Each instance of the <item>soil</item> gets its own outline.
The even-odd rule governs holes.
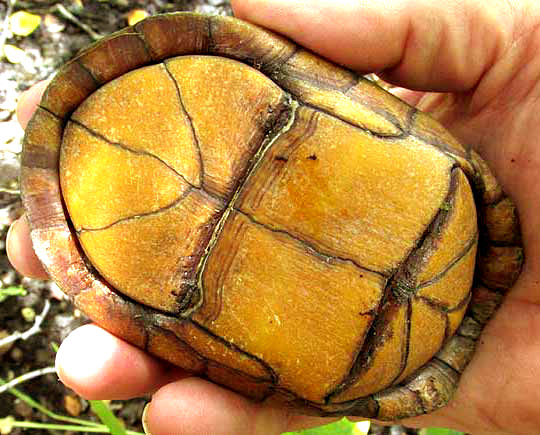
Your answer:
[[[13,286],[22,286],[28,293],[24,296],[12,296],[0,302],[0,337],[28,330],[33,324],[32,315],[41,313],[47,300],[51,306],[39,332],[24,340],[20,339],[10,346],[0,349],[0,378],[7,380],[46,367],[54,367],[55,348],[73,329],[87,322],[86,318],[73,307],[54,283],[24,278],[10,266],[6,253],[5,240],[9,226],[22,212],[18,183],[19,161],[23,132],[18,124],[15,111],[19,95],[36,82],[50,77],[59,66],[100,35],[105,35],[126,26],[129,13],[139,8],[150,14],[185,10],[214,14],[232,14],[229,2],[217,0],[189,0],[173,2],[161,0],[67,0],[63,1],[45,0],[8,0],[0,3],[0,41],[21,48],[25,53],[25,58],[19,63],[11,63],[4,59],[0,60],[0,290]],[[53,412],[96,420],[86,401],[61,384],[55,374],[51,373],[24,383],[19,388]],[[11,416],[18,420],[51,422],[49,419],[10,394],[5,393],[0,396],[0,418]],[[140,420],[143,408],[149,397],[113,403],[109,405],[130,430],[142,431]],[[41,26],[29,36],[23,37],[12,35],[5,16],[21,10],[42,16]],[[372,426],[372,433],[403,434],[416,432],[397,426],[386,428]],[[12,428],[10,434],[32,433],[37,435],[53,433],[71,433],[49,430]]]

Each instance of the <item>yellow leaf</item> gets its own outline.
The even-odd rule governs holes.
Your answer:
[[[10,16],[10,29],[13,34],[20,36],[27,36],[31,34],[40,24],[41,20],[41,16],[33,14],[23,11],[18,11]]]
[[[13,416],[8,416],[0,419],[0,434],[5,435],[9,434],[11,431],[13,427],[13,422],[14,424],[15,420]]]
[[[3,53],[6,59],[10,62],[14,64],[22,62],[25,57],[26,57],[26,53],[21,49],[17,47],[12,45],[6,44],[4,47],[4,51]]]
[[[357,435],[367,435],[369,431],[370,427],[370,421],[368,420],[364,420],[366,421],[361,421],[354,424],[354,434]]]
[[[130,26],[134,25],[145,18],[149,15],[145,10],[141,9],[132,9],[128,14],[127,19],[128,23]]]

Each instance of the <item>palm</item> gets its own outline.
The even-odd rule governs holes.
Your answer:
[[[521,222],[526,258],[524,269],[518,281],[507,295],[504,302],[497,313],[487,326],[480,340],[476,354],[461,380],[458,392],[452,404],[437,414],[474,433],[501,431],[503,427],[513,426],[526,433],[535,432],[537,425],[531,419],[540,395],[534,385],[540,372],[536,362],[540,356],[540,339],[537,334],[540,329],[540,238],[535,230],[540,222],[540,217],[537,212],[537,200],[540,196],[540,185],[537,175],[540,171],[540,159],[536,139],[540,133],[540,116],[531,108],[539,94],[538,90],[527,93],[520,90],[533,88],[533,84],[525,80],[514,80],[511,85],[514,89],[494,90],[498,97],[481,102],[473,92],[466,95],[442,94],[426,94],[418,101],[418,107],[429,112],[444,124],[465,143],[472,144],[482,155],[496,174],[504,189],[516,202]],[[470,420],[488,420],[493,427],[479,426],[471,429]],[[413,419],[411,424],[420,425],[432,421],[432,417]]]

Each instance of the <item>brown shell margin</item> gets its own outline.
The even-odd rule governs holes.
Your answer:
[[[35,251],[51,277],[88,316],[110,331],[151,352],[154,345],[166,343],[172,351],[162,357],[235,390],[242,389],[243,394],[257,401],[288,406],[304,413],[319,415],[353,415],[384,420],[393,420],[426,413],[445,405],[454,393],[460,375],[473,355],[475,344],[485,324],[501,302],[504,293],[517,279],[524,260],[520,237],[517,213],[511,201],[503,193],[484,161],[473,151],[436,139],[439,128],[435,128],[433,138],[418,137],[445,152],[459,164],[475,186],[480,218],[479,261],[470,306],[458,332],[448,340],[436,357],[399,385],[370,396],[343,403],[324,406],[306,401],[278,387],[277,375],[262,361],[223,341],[192,321],[175,319],[141,306],[117,294],[87,263],[69,223],[61,195],[58,174],[58,159],[63,127],[73,110],[101,85],[133,69],[184,54],[209,54],[225,56],[241,61],[261,70],[296,98],[321,110],[331,112],[332,106],[309,98],[309,87],[318,87],[340,98],[346,95],[379,114],[388,127],[382,132],[357,124],[375,135],[388,137],[415,136],[417,112],[411,108],[380,107],[387,97],[375,86],[351,72],[329,66],[323,60],[312,77],[296,63],[307,52],[280,36],[233,18],[213,17],[187,13],[176,13],[152,17],[103,39],[82,52],[62,68],[47,89],[39,106],[26,131],[22,160],[21,185]],[[202,347],[197,348],[193,337],[201,336],[248,359],[248,370],[240,371],[212,360]],[[344,121],[354,123],[345,115]]]

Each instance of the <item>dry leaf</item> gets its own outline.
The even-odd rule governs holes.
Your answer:
[[[76,9],[76,10],[80,10],[84,9],[84,5],[82,0],[72,0],[72,7]]]
[[[11,15],[9,20],[10,22],[10,29],[13,34],[20,36],[27,36],[31,34],[40,24],[41,20],[41,16],[33,14],[23,11],[18,11]]]
[[[0,434],[5,435],[9,434],[13,428],[13,424],[15,420],[13,416],[8,416],[4,418],[0,418]]]
[[[148,12],[142,9],[133,9],[128,13],[127,18],[128,23],[130,26],[134,25],[145,18],[149,16]]]
[[[43,20],[43,24],[47,31],[53,33],[57,33],[63,31],[65,28],[65,24],[52,14],[46,14]]]
[[[22,62],[26,56],[26,53],[21,49],[15,46],[8,44],[7,43],[4,47],[3,53],[6,59],[10,62],[14,64],[16,64]]]
[[[370,421],[368,420],[364,420],[366,421],[361,421],[354,424],[354,434],[362,435],[366,435],[369,433],[370,425]]]
[[[80,400],[77,396],[73,395],[65,395],[63,399],[64,405],[65,410],[72,416],[75,417],[79,416],[83,409],[83,407]]]

